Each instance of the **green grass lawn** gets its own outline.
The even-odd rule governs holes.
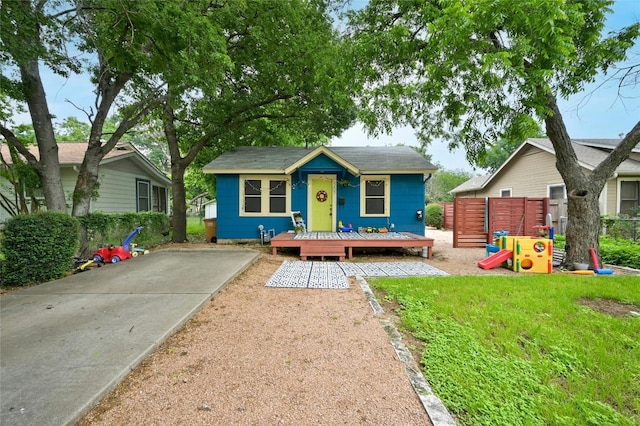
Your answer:
[[[204,220],[198,216],[187,216],[187,234],[190,239],[205,239],[206,230]]]
[[[629,315],[615,316],[597,311],[578,302],[588,300],[613,300],[629,306],[629,310],[640,311],[640,279],[636,276],[523,275],[518,277],[494,276],[395,278],[371,279],[371,284],[402,305],[402,326],[425,343],[422,361],[424,373],[436,393],[462,425],[640,425],[640,318]]]

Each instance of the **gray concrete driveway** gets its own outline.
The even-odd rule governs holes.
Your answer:
[[[153,350],[207,303],[218,290],[252,263],[260,253],[250,250],[203,249],[199,250],[162,250],[113,265],[108,265],[52,282],[14,292],[0,298],[0,425],[59,425],[72,424],[91,406],[97,402]]]

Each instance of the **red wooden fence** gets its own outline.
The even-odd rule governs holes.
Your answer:
[[[548,198],[506,197],[499,198],[455,198],[453,212],[454,247],[484,247],[486,243],[492,242],[494,231],[508,231],[510,235],[535,235],[534,226],[545,224],[546,216],[550,210]]]
[[[454,215],[453,217],[454,206],[453,202],[447,202],[445,203],[438,203],[441,205],[443,213],[443,220],[442,227],[449,230],[453,229],[453,221]]]

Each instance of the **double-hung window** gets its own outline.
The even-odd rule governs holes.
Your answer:
[[[640,181],[634,180],[628,181],[620,181],[620,213],[625,214],[630,214],[636,209],[640,208]]]
[[[379,176],[362,176],[360,182],[361,210],[360,215],[364,217],[388,217],[390,214],[390,179],[388,175],[383,175]]]
[[[266,216],[270,215],[277,216],[287,215],[290,210],[290,187],[288,179],[277,177],[253,176],[240,176],[240,183],[241,194],[240,199],[240,212],[241,216],[250,216],[255,215]]]
[[[150,181],[141,179],[136,179],[136,206],[137,212],[148,211],[151,209],[151,185]]]

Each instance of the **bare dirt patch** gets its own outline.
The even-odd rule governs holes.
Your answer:
[[[640,305],[634,304],[626,304],[620,301],[610,299],[596,298],[595,299],[581,298],[578,303],[601,313],[617,317],[632,315],[634,311],[636,314],[640,311]]]

